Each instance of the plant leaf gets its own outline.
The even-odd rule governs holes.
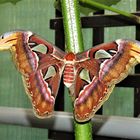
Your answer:
[[[61,11],[61,7],[60,0],[55,0],[54,5],[54,6],[57,10]]]
[[[96,7],[92,8],[94,7],[89,8],[91,7],[86,7],[86,6],[81,4],[80,7],[81,14],[82,13],[86,15],[87,15],[92,12],[94,13],[100,10],[105,10],[101,8],[100,9]],[[92,0],[101,4],[103,4],[107,6],[109,6],[117,4],[120,0]],[[87,1],[89,0],[85,0]]]
[[[91,8],[88,7],[88,9],[84,4],[83,6],[80,2],[80,12],[86,15],[87,15],[92,12],[93,12],[93,13],[98,11],[102,9],[100,9],[95,7],[94,9],[93,7]],[[92,0],[101,4],[103,4],[109,6],[114,5],[120,1],[121,0]],[[54,7],[58,10],[61,11],[61,7],[60,0],[56,0],[54,3]]]
[[[22,0],[0,0],[0,4],[6,3],[11,2],[9,3],[15,4],[20,1]]]

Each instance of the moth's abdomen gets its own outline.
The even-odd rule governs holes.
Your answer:
[[[64,69],[63,77],[63,81],[66,87],[67,86],[68,88],[73,84],[74,80],[74,66],[71,64],[66,64],[65,68]]]

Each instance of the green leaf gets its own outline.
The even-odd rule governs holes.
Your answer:
[[[101,10],[103,9],[111,11],[124,16],[131,19],[136,22],[139,23],[140,23],[140,17],[133,14],[129,13],[125,11],[120,10],[107,5],[99,3],[93,0],[80,0],[80,3],[83,5],[94,9],[95,7]]]
[[[0,4],[7,3],[9,2],[15,4],[20,1],[22,0],[0,0]]]
[[[80,9],[81,13],[85,14],[86,15],[87,15],[92,12],[94,13],[100,10],[104,10],[105,9],[94,7],[95,8],[91,7],[92,8],[88,7],[87,9],[86,5],[84,5],[80,3]],[[115,5],[115,4],[119,2],[121,0],[92,0],[101,4],[103,4],[107,6]],[[87,1],[89,0],[84,0]]]
[[[93,13],[98,11],[102,9],[101,7],[101,9],[96,7],[92,8],[94,7],[89,8],[89,6],[87,9],[86,5],[84,5],[80,3],[80,9],[81,13],[82,13],[86,15],[90,14],[89,13],[93,12]],[[109,6],[113,5],[119,2],[121,0],[92,0],[101,4],[103,4]],[[57,0],[54,2],[54,6],[57,10],[61,11],[61,7],[60,4],[61,6],[60,1],[61,0]],[[89,1],[87,0],[86,0],[84,1]]]
[[[61,7],[60,0],[55,0],[54,5],[54,6],[57,10],[61,11]]]
[[[104,4],[108,6],[110,6],[118,3],[120,0],[92,0],[99,3]]]

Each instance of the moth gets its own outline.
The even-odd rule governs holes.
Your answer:
[[[23,81],[25,89],[31,100],[34,111],[37,116],[41,118],[47,117],[52,115],[53,110],[61,78],[62,76],[65,86],[69,88],[71,97],[73,101],[74,115],[76,121],[80,122],[84,122],[89,120],[93,117],[95,113],[109,97],[115,85],[125,78],[133,67],[140,62],[140,42],[131,40],[121,39],[108,43],[104,43],[96,46],[84,52],[78,53],[76,54],[72,52],[67,53],[61,50],[47,41],[44,40],[35,34],[29,31],[16,31],[3,34],[0,39],[0,51],[9,50],[11,51],[14,61],[16,65],[22,76]]]

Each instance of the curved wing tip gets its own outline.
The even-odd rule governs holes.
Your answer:
[[[40,114],[36,111],[37,110],[33,108],[33,112],[36,117],[40,119],[43,119],[52,117],[53,113],[53,111],[51,112],[46,112],[42,114]]]
[[[116,43],[119,44],[122,42],[132,42],[138,44],[140,47],[140,41],[133,39],[118,39],[117,38]]]
[[[15,33],[19,33],[17,32],[22,33],[26,33],[30,35],[28,36],[35,34],[31,31],[21,30],[16,30],[12,31],[6,32],[2,34],[1,34],[0,38],[2,39],[8,37],[13,34]]]

